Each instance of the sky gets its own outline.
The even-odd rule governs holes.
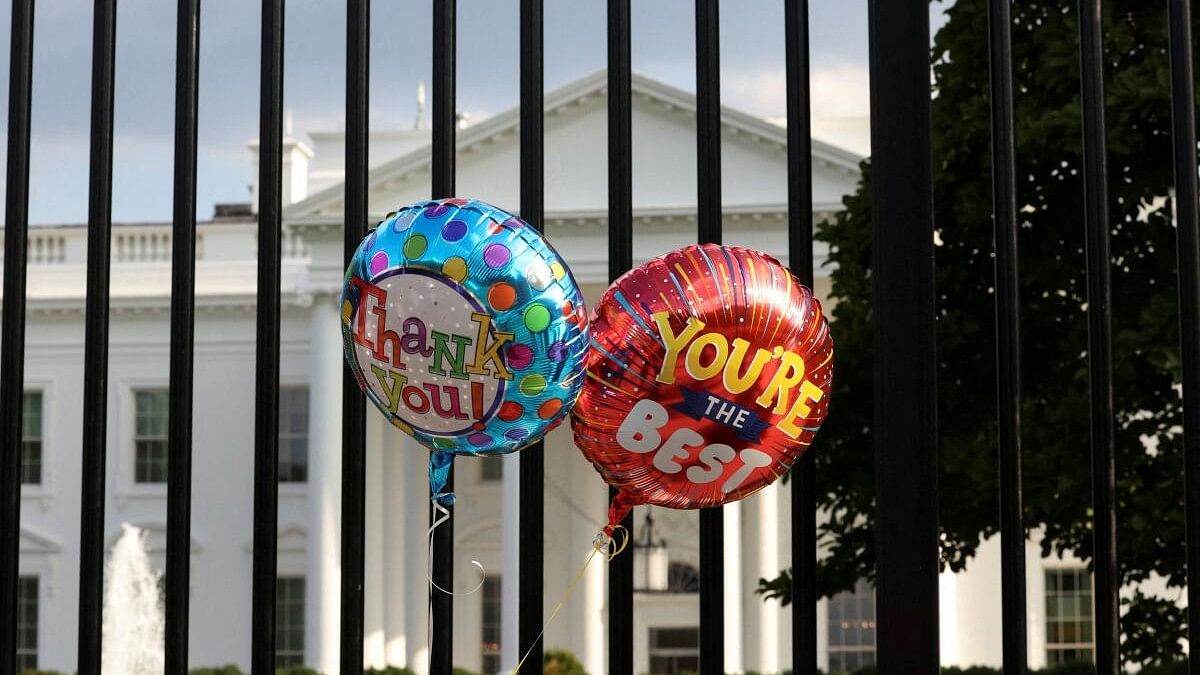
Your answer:
[[[114,222],[167,221],[171,216],[174,106],[175,4],[166,0],[122,0],[118,3],[113,214]],[[36,2],[32,115],[30,221],[35,224],[86,222],[90,109],[91,3],[84,0],[40,0]],[[198,164],[198,218],[210,218],[214,203],[248,201],[253,168],[247,143],[258,136],[260,4],[246,0],[203,0],[201,22]],[[339,129],[344,126],[345,3],[334,0],[290,0],[285,15],[285,108],[291,112],[297,132]],[[721,103],[768,119],[785,115],[783,0],[743,0],[721,4]],[[411,0],[377,0],[371,4],[370,128],[410,128],[414,122],[417,83],[431,81],[431,2]],[[458,109],[475,121],[518,104],[518,0],[458,0]],[[810,0],[813,115],[820,117],[866,117],[868,110],[867,0]],[[694,90],[694,3],[690,0],[632,0],[632,58],[634,71],[687,90]],[[545,0],[545,84],[547,91],[604,68],[606,58],[606,3],[600,0]],[[0,0],[0,141],[6,144],[11,0]],[[940,10],[934,10],[933,26],[940,24]]]

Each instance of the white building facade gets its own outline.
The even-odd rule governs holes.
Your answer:
[[[336,301],[342,277],[342,134],[313,133],[285,140],[285,233],[282,290],[281,465],[279,528],[281,663],[307,664],[325,673],[337,673],[341,480],[341,350]],[[250,651],[256,270],[256,224],[250,210],[227,209],[198,228],[190,659],[195,666],[235,663],[247,669]],[[30,235],[26,381],[26,455],[21,524],[22,656],[26,665],[71,672],[76,667],[81,442],[81,398],[86,227],[36,228]],[[165,469],[171,249],[169,224],[114,225],[107,476],[106,541],[113,543],[125,522],[146,529],[152,562],[161,570],[165,543]],[[369,410],[367,434],[366,666],[397,665],[425,673],[428,654],[427,453]],[[454,519],[456,590],[481,589],[454,597],[455,664],[471,670],[494,673],[515,663],[517,454],[498,460],[458,460]],[[599,73],[546,95],[546,231],[593,302],[607,285],[606,79]],[[758,581],[790,565],[789,491],[778,484],[725,509],[726,672],[776,673],[791,668],[791,610],[753,594]],[[694,100],[690,94],[635,76],[633,101],[635,264],[695,239]],[[656,546],[631,552],[639,569],[633,629],[636,672],[679,672],[696,663],[698,622],[696,513],[638,508],[637,523],[652,512]],[[725,242],[768,251],[787,262],[785,130],[735,110],[725,110],[722,130]],[[564,426],[546,441],[545,596],[547,616],[581,566],[607,513],[607,487],[578,451]],[[1090,582],[1078,560],[1043,560],[1032,542],[1027,550],[1030,655],[1033,667],[1087,652],[1090,641]],[[1000,664],[999,544],[986,541],[968,573],[941,578],[942,651],[944,664]],[[518,115],[513,109],[458,132],[458,192],[514,210],[518,201]],[[373,133],[369,201],[372,218],[429,195],[429,133],[418,130]],[[557,619],[546,629],[546,646],[571,650],[592,673],[606,673],[606,569],[595,560]],[[865,583],[855,593],[820,603],[819,664],[835,671],[874,661],[874,597]],[[857,183],[860,156],[817,141],[814,145],[814,215],[828,218]],[[829,279],[818,278],[816,291],[824,298]]]

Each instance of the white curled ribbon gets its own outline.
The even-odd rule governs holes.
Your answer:
[[[451,516],[450,511],[435,500],[431,502],[437,515],[428,530],[428,548],[426,576],[431,587],[448,595],[468,595],[478,592],[482,587],[485,581],[486,571],[484,567],[478,560],[473,559],[469,562],[479,571],[479,579],[477,584],[469,590],[457,592],[443,588],[435,582],[432,575],[434,538],[436,529],[448,521]]]

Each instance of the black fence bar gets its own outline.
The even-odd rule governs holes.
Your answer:
[[[172,294],[170,318],[170,348],[167,491],[167,529],[165,615],[165,672],[171,675],[186,675],[188,667],[190,571],[194,322],[197,139],[200,9],[200,0],[179,0],[177,14],[176,87],[174,157],[174,205],[172,243]]]
[[[1011,67],[1011,0],[989,0],[990,97],[992,138],[992,175],[994,212],[997,363],[997,396],[1001,539],[1003,668],[1005,675],[1025,675],[1027,667],[1026,623],[1025,535],[1023,522],[1021,458],[1019,313],[1013,98]]]
[[[877,660],[881,675],[937,672],[939,661],[938,638],[938,587],[935,326],[930,126],[929,39],[928,4],[923,0],[872,0],[869,6],[872,176],[875,379],[875,423],[877,503]]]
[[[1107,193],[1101,6],[1101,0],[1079,0],[1081,92],[1082,100],[1084,205],[1088,294],[1088,366],[1089,372],[1093,498],[1095,653],[1097,674],[1116,675],[1120,672],[1119,653],[1119,582],[1116,553],[1115,500],[1115,458],[1113,434],[1114,397],[1112,379],[1110,262]]]
[[[608,129],[608,277],[611,283],[632,267],[632,220],[631,45],[630,0],[608,0],[607,31]],[[616,556],[608,565],[608,673],[615,675],[633,675],[633,554]],[[628,537],[633,538],[634,518],[631,512],[622,522]],[[609,488],[610,501],[616,494],[616,490]]]
[[[346,363],[343,370],[341,571],[340,600],[340,674],[345,675],[363,675],[365,544],[366,441],[365,437],[366,401],[349,367]],[[366,233],[368,214],[368,139],[370,0],[347,0],[346,100],[344,265],[348,267],[351,259]]]
[[[519,547],[518,658],[528,652],[527,662],[531,670],[539,670],[543,661],[543,641],[539,639],[543,625],[543,599],[544,462],[544,443],[539,441],[520,451],[519,502]],[[544,231],[543,7],[542,0],[520,0],[520,216],[539,232]]]
[[[717,0],[696,0],[695,29],[697,108],[696,116],[697,156],[698,239],[700,243],[720,243],[722,231],[721,192],[721,129],[720,96],[719,21]],[[715,507],[701,510],[699,517],[700,608],[700,671],[702,675],[719,675],[724,673],[724,543],[723,508]]]
[[[786,0],[784,10],[788,151],[788,233],[789,267],[811,289],[814,283],[813,254],[813,200],[812,195],[809,33],[808,0]],[[793,672],[797,675],[817,675],[817,636],[815,456],[811,450],[804,453],[794,466],[791,476],[792,633]]]
[[[93,15],[93,36],[89,196],[83,390],[83,436],[81,446],[81,505],[78,638],[78,672],[82,675],[99,675],[101,667],[105,510],[106,450],[109,325],[110,251],[112,191],[113,131],[116,20],[116,0],[95,0]]]
[[[456,0],[433,0],[432,108],[431,187],[433,198],[453,197],[455,192],[456,110]],[[453,658],[453,597],[440,591],[433,591],[430,598],[432,615],[432,643],[430,655],[430,674],[451,673]],[[444,589],[452,589],[454,574],[453,518],[450,518],[435,531],[433,546],[432,574],[434,583]],[[448,475],[446,490],[453,491],[454,468],[452,462]],[[431,522],[435,515],[431,508]]]
[[[21,449],[24,366],[26,279],[26,249],[28,221],[32,62],[34,6],[33,0],[14,0],[12,4],[7,162],[2,325],[0,329],[0,378],[5,384],[0,390],[0,480],[0,616],[16,617],[17,601],[21,491]],[[16,621],[7,621],[0,623],[0,673],[16,673]]]
[[[1177,223],[1184,424],[1186,503],[1187,568],[1189,572],[1188,595],[1188,620],[1190,645],[1200,644],[1200,511],[1200,222],[1197,211],[1198,201],[1196,139],[1190,5],[1188,0],[1169,0],[1169,19],[1175,190],[1175,210]],[[1200,675],[1200,654],[1192,653],[1188,660],[1191,675]]]
[[[262,0],[261,16],[259,169],[258,190],[258,248],[255,422],[254,505],[251,665],[254,675],[275,675],[275,655],[278,491],[280,328],[283,89],[284,0]]]

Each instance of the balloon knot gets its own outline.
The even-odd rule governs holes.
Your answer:
[[[450,507],[455,503],[456,497],[454,492],[442,492],[434,494],[430,500],[444,507]]]

